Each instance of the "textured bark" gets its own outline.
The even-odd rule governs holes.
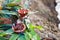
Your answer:
[[[58,29],[58,26],[57,26],[59,22],[58,18],[57,17],[57,12],[55,11],[55,7],[56,5],[55,0],[31,0],[30,10],[35,11],[39,11],[35,14],[33,14],[29,16],[31,20],[32,23],[36,25],[42,25],[45,30],[41,32],[42,31],[39,32],[38,30],[39,35],[40,33],[41,38],[49,37],[52,38],[57,38],[55,39],[60,40],[59,37],[60,39],[59,33],[60,35],[59,31],[60,32]]]

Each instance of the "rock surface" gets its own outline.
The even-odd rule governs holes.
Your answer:
[[[58,25],[59,21],[57,17],[57,12],[55,11],[55,7],[56,5],[55,0],[31,0],[30,10],[34,11],[38,11],[38,12],[29,16],[31,20],[32,23],[36,25],[42,25],[44,29],[44,31],[37,30],[37,33],[40,34],[41,38],[46,38],[44,37],[49,38],[55,38],[56,40],[60,40],[60,34],[59,36],[60,32],[58,28]]]

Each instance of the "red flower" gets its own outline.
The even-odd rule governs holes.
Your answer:
[[[15,26],[12,26],[13,31],[17,33],[24,32],[26,28],[26,26],[22,23],[18,23],[20,24],[16,24]]]
[[[19,13],[21,17],[24,17],[26,14],[27,16],[28,10],[24,9],[20,9],[22,10],[18,10],[18,14]]]

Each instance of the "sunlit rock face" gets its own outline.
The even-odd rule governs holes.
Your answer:
[[[57,2],[55,3],[60,3],[60,0],[54,0]]]
[[[57,17],[59,20],[60,21],[60,0],[56,0],[57,5],[56,6],[55,8],[58,14]],[[60,29],[60,23],[58,25],[59,31]]]
[[[60,21],[60,0],[56,0],[57,5],[56,6],[55,8],[58,13],[58,16],[57,16]]]
[[[31,21],[34,25],[42,25],[45,30],[41,32],[39,31],[36,32],[39,34],[40,34],[41,38],[48,37],[57,38],[55,39],[60,40],[59,38],[60,38],[59,36],[58,38],[59,34],[58,27],[57,26],[59,21],[57,17],[57,13],[55,9],[56,4],[55,1],[56,0],[30,0],[31,5],[30,3],[29,8],[31,11],[39,11],[37,13],[29,15],[29,17]],[[51,35],[51,36],[50,37],[50,35]]]
[[[58,18],[57,17],[58,14],[55,9],[56,4],[55,0],[30,0],[29,5],[29,10],[34,11],[39,11],[37,13],[33,14],[32,14],[28,16],[33,24],[36,25],[42,25],[44,29],[44,31],[40,31],[36,30],[37,32],[41,37],[42,38],[46,37],[57,38],[55,39],[60,40],[59,37],[60,39],[58,27],[57,26],[59,22]],[[24,2],[23,1],[23,3],[24,3]]]

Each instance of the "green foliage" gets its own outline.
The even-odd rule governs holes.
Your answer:
[[[43,27],[42,26],[36,26],[31,23],[28,23],[27,21],[23,22],[25,24],[27,28],[26,29],[23,33],[16,33],[12,30],[12,24],[0,24],[0,30],[3,30],[3,32],[0,32],[0,40],[7,40],[5,37],[5,36],[10,35],[10,36],[8,40],[40,40],[40,36],[34,31],[35,28],[37,28],[38,30],[43,30]],[[4,6],[3,6],[3,10],[0,10],[0,17],[3,17],[3,18],[11,18],[11,20],[14,20],[12,21],[13,23],[15,22],[15,17],[17,19],[20,18],[19,15],[17,11],[20,9],[21,9],[21,6],[18,5],[16,5],[18,2],[20,2],[21,0],[6,0],[4,3],[4,4],[3,4]],[[0,22],[2,22],[2,20],[0,20]],[[16,17],[16,16],[18,16]],[[18,18],[17,17],[18,17]],[[14,21],[14,22],[13,21]]]
[[[21,0],[15,0],[11,3],[16,3],[21,2]]]
[[[2,32],[0,32],[0,36],[8,35],[6,33]]]
[[[33,30],[29,31],[31,32],[27,32],[26,30],[25,34],[26,40],[34,40],[32,39],[36,40],[40,40],[40,38],[37,33]]]
[[[18,40],[26,40],[26,39],[24,34],[20,34]]]
[[[9,40],[15,40],[20,36],[17,34],[12,34],[12,35]]]
[[[21,0],[5,0],[4,5],[10,3],[16,3],[14,4],[21,2]]]
[[[30,22],[29,27],[30,25],[30,29],[34,29],[37,28],[39,30],[43,30],[43,27],[42,26],[38,26],[32,25]]]
[[[8,40],[5,38],[0,36],[0,40]]]
[[[28,29],[31,31],[26,30],[25,32],[21,34],[22,33],[18,34],[14,33],[15,32],[11,29],[7,30],[8,31],[2,32],[1,31],[0,36],[9,35],[7,34],[11,35],[10,39],[8,40],[17,40],[15,39],[20,40],[40,40],[40,36],[37,36],[39,35],[35,32],[33,27],[32,24],[28,25],[32,28]]]
[[[34,40],[40,40],[40,38],[34,30],[31,30],[30,35],[31,33],[31,39]]]
[[[0,24],[0,30],[5,30],[10,29],[12,25],[10,24]]]
[[[14,7],[15,10],[19,10],[23,7],[19,6],[14,6]]]
[[[10,34],[8,35],[12,35],[12,33],[15,32],[11,29],[6,30],[8,31],[0,32],[0,36],[4,36]]]
[[[13,3],[8,3],[6,6],[12,7],[17,5]]]
[[[12,34],[14,31],[11,29],[7,29],[9,30],[5,31],[6,34]]]
[[[25,34],[25,36],[26,40],[30,40],[31,39],[28,32],[23,33]]]
[[[5,16],[5,14],[10,15],[17,15],[17,12],[6,10],[0,10],[0,14],[4,14]]]

